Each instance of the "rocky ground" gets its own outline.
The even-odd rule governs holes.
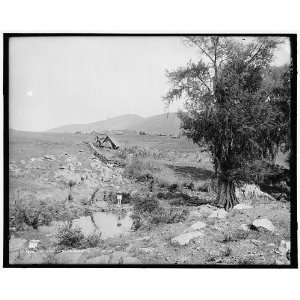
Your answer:
[[[16,219],[13,219],[10,225],[9,259],[11,264],[217,264],[228,265],[271,264],[288,265],[290,257],[290,207],[288,202],[279,202],[264,198],[244,198],[230,213],[209,204],[195,206],[183,206],[188,212],[187,218],[181,222],[152,224],[114,236],[103,239],[100,246],[82,249],[58,249],[54,224],[58,225],[65,221],[58,208],[54,219],[43,225],[38,224],[37,229],[25,224],[22,229],[16,226]],[[34,141],[36,147],[32,148],[32,141],[12,142],[13,149],[9,164],[10,176],[10,206],[13,207],[19,203],[25,204],[34,201],[48,204],[63,203],[64,207],[71,205],[74,219],[98,212],[119,214],[121,210],[131,214],[133,209],[130,203],[121,207],[107,199],[118,192],[128,194],[132,197],[143,197],[169,191],[167,187],[155,185],[149,189],[149,182],[135,180],[124,175],[124,163],[127,162],[111,150],[102,149],[102,154],[110,161],[105,164],[95,155],[87,143],[86,137],[64,138],[60,136],[67,146],[63,148],[61,143],[42,139]],[[214,199],[210,193],[185,189],[185,194],[202,199]],[[193,170],[192,178],[198,175],[196,171],[187,165],[180,169],[180,164],[174,165],[174,170]],[[161,206],[168,208],[173,197],[159,200]],[[199,174],[201,181],[206,173],[202,170]],[[181,164],[185,162],[180,155]],[[181,174],[185,179],[187,174]]]

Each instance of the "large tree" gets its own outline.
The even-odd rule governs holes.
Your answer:
[[[173,71],[166,71],[171,87],[164,99],[169,103],[178,99],[184,99],[186,112],[182,112],[180,116],[185,134],[201,147],[205,147],[211,154],[217,179],[217,193],[216,204],[228,210],[238,203],[235,193],[235,187],[237,183],[250,180],[249,175],[246,171],[249,164],[262,159],[272,160],[282,140],[282,135],[279,112],[270,99],[271,94],[263,87],[264,75],[271,62],[274,50],[278,42],[273,39],[262,37],[249,42],[238,38],[232,38],[217,36],[209,37],[189,36],[185,40],[188,45],[198,48],[201,54],[201,59],[196,63],[190,61],[185,67],[181,67]]]

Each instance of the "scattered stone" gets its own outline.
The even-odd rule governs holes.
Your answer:
[[[281,255],[286,257],[291,248],[290,241],[282,240],[278,249]]]
[[[267,219],[257,219],[253,221],[252,225],[256,227],[256,228],[260,228],[261,227],[266,229],[272,232],[276,229],[275,228],[271,221]]]
[[[171,243],[176,245],[181,245],[181,246],[189,244],[190,241],[196,238],[203,236],[203,233],[199,231],[197,231],[193,232],[185,233],[175,237],[171,240]]]
[[[234,209],[241,210],[249,209],[254,208],[250,205],[245,204],[239,203],[241,204],[236,204],[238,205],[234,206]]]
[[[241,229],[244,231],[250,231],[249,225],[245,224],[241,224],[240,226],[240,230]]]
[[[28,248],[32,250],[36,249],[37,248],[40,241],[41,240],[30,240],[29,243]]]
[[[44,155],[43,158],[44,160],[48,160],[52,161],[56,160],[55,156],[53,155]]]
[[[146,254],[152,254],[154,251],[154,249],[152,248],[141,247],[143,248],[139,248],[139,251]]]
[[[209,215],[209,218],[218,218],[222,219],[226,218],[226,217],[228,213],[223,209],[219,209],[213,212],[213,213]]]

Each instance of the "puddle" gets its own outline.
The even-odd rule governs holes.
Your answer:
[[[124,214],[115,214],[102,212],[98,212],[90,216],[82,217],[78,219],[74,219],[73,222],[72,227],[80,227],[85,236],[96,232],[101,232],[101,237],[105,239],[105,238],[114,237],[124,234],[128,233],[130,230],[133,222],[130,216],[130,213]]]
[[[102,212],[98,212],[90,216],[86,216],[78,218],[73,220],[72,224],[72,228],[77,227],[81,229],[84,235],[88,235],[94,233],[101,232],[101,236],[103,239],[111,237],[116,237],[126,233],[130,232],[133,221],[131,217],[129,212],[123,212],[118,214],[114,213]],[[48,226],[39,226],[38,231],[46,236],[51,237],[55,236],[60,227],[64,225],[65,223],[61,221],[57,221]]]

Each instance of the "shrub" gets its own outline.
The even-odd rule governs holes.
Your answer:
[[[189,213],[189,211],[184,209],[178,209],[170,208],[172,209],[167,209],[160,207],[153,211],[152,215],[151,213],[150,223],[153,224],[165,223],[167,224],[183,222],[187,217]]]
[[[151,213],[156,209],[159,207],[159,203],[157,199],[153,197],[148,197],[146,198],[135,198],[133,199],[133,203],[134,207],[133,208],[135,213],[141,214],[146,213]]]
[[[44,201],[39,201],[35,199],[27,200],[20,199],[14,203],[10,203],[10,227],[14,227],[17,230],[23,230],[25,225],[32,226],[35,230],[41,225],[49,225],[53,218],[53,209],[50,204]]]
[[[89,235],[82,240],[81,247],[84,248],[92,248],[99,247],[102,243],[101,237],[101,233],[94,233]]]
[[[84,235],[81,230],[80,228],[72,228],[67,225],[63,225],[65,226],[60,227],[58,231],[56,236],[58,241],[57,245],[63,248],[80,248],[84,239]]]

